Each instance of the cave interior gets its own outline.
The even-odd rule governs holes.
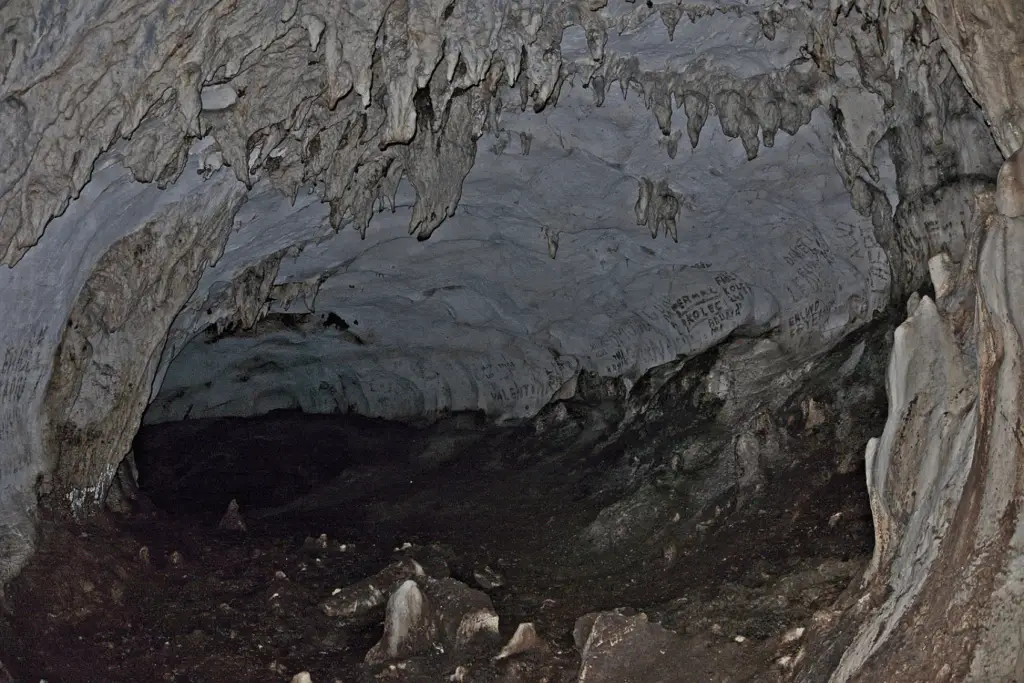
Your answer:
[[[994,0],[366,0],[7,1],[0,8],[0,399],[0,681],[395,681],[399,683],[808,683],[1024,680],[1024,447],[1020,443],[1024,273],[1024,116],[1024,9]]]

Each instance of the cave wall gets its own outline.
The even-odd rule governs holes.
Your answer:
[[[68,502],[73,512],[102,503],[105,489],[122,457],[130,450],[171,322],[193,292],[205,267],[220,256],[234,217],[245,197],[244,186],[226,175],[220,178],[217,189],[187,192],[184,185],[177,187],[186,193],[170,204],[151,204],[153,211],[134,231],[114,242],[93,268],[67,317],[46,393],[46,452],[56,460],[46,494]]]
[[[794,135],[779,133],[774,146],[748,162],[741,141],[728,138],[714,119],[704,127],[702,144],[691,154],[673,159],[658,148],[656,122],[646,114],[640,97],[614,98],[598,110],[587,90],[567,86],[551,115],[505,116],[507,131],[530,124],[531,152],[508,160],[491,150],[492,136],[480,140],[476,164],[466,179],[460,209],[428,243],[394,237],[410,213],[415,193],[399,188],[395,211],[376,215],[366,240],[347,230],[277,261],[270,311],[291,313],[216,333],[224,310],[216,295],[198,291],[188,308],[204,314],[184,317],[174,326],[186,333],[204,325],[211,330],[194,338],[170,366],[146,420],[257,414],[271,407],[298,407],[311,412],[349,411],[390,418],[425,418],[443,411],[480,410],[499,419],[530,417],[581,370],[635,381],[651,368],[704,350],[738,331],[750,335],[774,328],[789,347],[820,351],[888,305],[889,279],[886,257],[875,241],[870,221],[854,212],[838,172],[822,174],[818,164],[831,166],[831,125],[820,110]],[[677,242],[635,224],[636,177],[672,177],[678,185],[695,187]],[[560,229],[558,254],[552,259],[537,218]],[[634,148],[616,143],[625,121],[645,131]],[[246,228],[231,239],[240,246],[264,231],[241,219]],[[586,139],[559,143],[563,131],[596,131]],[[219,263],[206,280],[226,280]],[[759,258],[749,259],[750,245],[757,243]],[[579,116],[576,129],[565,122]]]
[[[503,101],[555,112],[576,81],[587,84],[597,106],[616,89],[642,94],[666,155],[699,143],[708,116],[747,159],[827,112],[836,167],[885,260],[860,256],[881,271],[869,273],[897,303],[928,280],[929,257],[946,251],[955,286],[921,305],[898,335],[890,371],[891,417],[885,432],[867,451],[880,548],[864,585],[866,600],[836,618],[853,636],[832,680],[1003,680],[1022,673],[1013,652],[1020,652],[1020,480],[1018,444],[1017,212],[1022,178],[1013,160],[993,186],[996,165],[1020,146],[1020,9],[1008,2],[849,2],[671,5],[442,3],[226,2],[125,2],[63,4],[12,0],[0,9],[6,39],[0,46],[0,129],[14,131],[0,156],[0,234],[4,369],[0,400],[0,516],[9,527],[24,516],[21,492],[37,489],[60,508],[85,511],[97,504],[149,401],[173,377],[172,360],[204,328],[255,330],[265,314],[318,294],[324,282],[295,246],[323,238],[326,226],[366,232],[379,204],[391,204],[405,179],[412,191],[398,217],[422,240],[453,215],[488,134],[501,141]],[[655,176],[629,199],[635,222],[665,239],[679,231],[681,189]],[[777,43],[757,53],[718,43],[738,22]],[[268,224],[244,240],[247,198]],[[808,653],[803,680],[826,680],[833,672]],[[568,244],[547,234],[537,251],[566,253]],[[653,26],[663,32],[660,40],[641,39]],[[167,416],[180,416],[181,407],[165,401]],[[284,212],[287,199],[314,190]],[[301,224],[285,237],[277,226]]]
[[[59,510],[79,510],[100,500],[115,466],[127,450],[138,423],[124,422],[127,406],[140,413],[147,401],[135,391],[153,379],[137,366],[147,358],[147,345],[162,347],[162,336],[181,303],[174,296],[187,297],[204,259],[211,260],[222,245],[226,225],[246,194],[244,186],[226,173],[202,185],[183,183],[167,189],[139,183],[112,157],[98,164],[87,187],[63,215],[54,220],[39,244],[22,259],[17,268],[0,268],[4,326],[0,332],[0,347],[4,348],[0,393],[0,529],[23,529],[27,509],[34,508],[37,493],[50,496]],[[0,566],[3,581],[20,568],[5,559]],[[142,272],[124,267],[127,259],[150,265]],[[26,557],[16,548],[10,555],[22,562]],[[190,209],[186,219],[179,213],[182,206]]]
[[[808,651],[796,681],[1009,681],[1024,678],[1024,640],[1019,625],[1024,618],[1021,503],[1024,490],[1020,428],[1021,327],[1021,219],[1020,114],[1015,99],[1020,90],[1020,8],[1009,2],[961,3],[927,2],[941,41],[973,96],[983,105],[994,139],[1005,157],[996,187],[979,187],[963,205],[974,216],[962,257],[935,256],[928,263],[936,297],[924,297],[897,331],[888,374],[890,416],[883,434],[866,446],[866,466],[876,532],[875,557],[847,607],[822,616],[822,638]]]
[[[1024,49],[1020,40],[1024,27],[1024,8],[1010,0],[996,0],[978,3],[965,0],[926,0],[926,5],[937,29],[942,44],[971,94],[983,108],[993,136],[1003,155],[1008,157],[1024,145],[1024,112],[1020,106],[1023,97],[1020,68],[1024,61]]]
[[[967,256],[959,265],[937,256],[932,262],[937,298],[925,297],[897,331],[888,373],[890,415],[883,434],[866,446],[866,462],[876,536],[875,556],[858,590],[856,605],[827,617],[826,639],[845,632],[854,633],[834,672],[824,649],[810,651],[808,665],[797,681],[1011,681],[1024,675],[1020,622],[1024,614],[1024,573],[1021,569],[1021,500],[1024,493],[1023,454],[1019,438],[1022,357],[1019,303],[1022,290],[1020,219],[997,212],[992,191],[977,197],[982,218],[973,233]]]
[[[19,132],[0,199],[5,260],[16,272],[45,225],[86,185],[94,158],[112,145],[138,181],[173,187],[187,177],[234,174],[260,206],[237,217],[223,260],[203,278],[171,329],[151,386],[142,388],[134,371],[93,381],[151,396],[164,381],[172,360],[199,329],[253,326],[277,301],[318,295],[325,283],[294,249],[324,237],[325,216],[332,227],[353,226],[363,235],[379,204],[392,203],[404,180],[412,195],[398,215],[420,239],[429,236],[463,198],[463,181],[479,159],[485,131],[499,144],[518,132],[521,145],[545,149],[541,133],[557,117],[575,112],[585,84],[596,108],[618,83],[630,106],[611,115],[623,126],[641,120],[663,153],[641,156],[672,160],[686,141],[733,157],[770,160],[777,139],[782,156],[816,116],[829,115],[837,167],[864,219],[824,212],[809,233],[832,226],[835,257],[812,244],[801,267],[812,270],[810,292],[762,275],[771,298],[745,296],[734,324],[785,328],[792,319],[837,320],[832,331],[809,343],[825,345],[869,317],[888,293],[898,298],[923,281],[922,258],[946,247],[957,257],[969,216],[948,209],[991,174],[993,148],[978,114],[916,5],[891,14],[883,42],[872,27],[877,8],[845,7],[834,16],[823,7],[767,3],[747,10],[716,2],[685,10],[669,5],[455,5],[346,8],[310,3],[283,2],[235,7],[227,3],[119,3],[68,7],[15,2],[4,7],[7,41],[3,119]],[[698,272],[664,282],[652,268],[649,284],[640,281],[618,318],[591,329],[558,331],[559,343],[599,372],[637,376],[650,366],[722,339],[734,326],[710,326],[691,341],[673,331],[673,316],[629,309],[652,294],[715,283]],[[666,166],[639,166],[624,174],[639,184],[611,222],[632,221],[665,239],[689,228],[712,225],[714,186],[666,180]],[[574,362],[550,358],[513,361],[495,391],[470,372],[464,384],[478,384],[462,401],[400,401],[402,412],[474,405],[501,415],[526,415],[561,388]],[[332,386],[333,403],[388,415],[380,403],[417,372],[428,379],[449,367],[413,368],[376,393],[362,388],[380,366],[370,363],[343,397]],[[535,241],[538,255],[566,252],[575,234],[548,231]],[[135,423],[125,415],[107,426],[94,414],[99,442],[121,444],[112,431]],[[136,59],[103,71],[111,38]],[[735,260],[772,274],[788,271],[735,250]],[[745,237],[726,233],[703,243],[709,255]],[[274,191],[293,198],[311,189],[326,206],[305,198],[287,211]],[[525,397],[507,393],[530,368],[537,375]],[[157,397],[166,417],[181,417],[189,408]],[[50,403],[62,407],[66,371],[60,369]],[[659,247],[667,264],[681,265],[673,247]],[[692,236],[676,250],[702,257]],[[107,472],[115,452],[84,472]],[[321,393],[299,406],[331,407]],[[257,397],[246,410],[279,404]],[[567,129],[579,138],[600,124]],[[766,207],[750,203],[750,214],[764,219]],[[535,112],[514,118],[514,102]],[[264,386],[292,379],[268,373]],[[157,342],[138,345],[147,359]],[[654,116],[638,111],[638,94]],[[550,117],[534,129],[538,110]],[[741,285],[762,285],[744,273]],[[508,364],[499,356],[480,365]],[[944,144],[940,130],[960,142]],[[653,319],[653,332],[636,334]],[[852,278],[869,281],[858,292]]]

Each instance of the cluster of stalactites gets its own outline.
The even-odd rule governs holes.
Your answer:
[[[555,102],[567,79],[582,79],[601,101],[610,83],[637,88],[656,115],[674,156],[680,132],[671,133],[672,108],[682,106],[688,115],[687,134],[695,146],[711,106],[717,110],[725,134],[740,138],[751,157],[781,129],[795,132],[817,104],[820,78],[809,72],[787,71],[746,80],[698,67],[687,74],[641,72],[635,60],[605,55],[607,32],[629,30],[659,13],[670,39],[683,15],[696,22],[713,11],[750,11],[671,2],[642,4],[623,16],[600,11],[607,0],[400,0],[391,3],[314,0],[232,4],[189,0],[162,11],[157,0],[122,0],[97,8],[71,7],[49,22],[29,20],[39,11],[29,0],[18,0],[3,13],[27,18],[10,24],[12,50],[0,55],[8,66],[0,106],[0,126],[13,133],[14,145],[0,182],[0,253],[12,265],[37,241],[44,227],[86,184],[98,156],[109,149],[141,180],[167,186],[179,178],[194,139],[205,138],[201,172],[210,173],[226,163],[247,186],[263,176],[293,196],[302,186],[316,188],[330,205],[333,226],[351,223],[364,232],[373,212],[391,205],[399,181],[405,176],[418,193],[410,230],[424,240],[456,208],[463,180],[474,162],[475,140],[486,130],[500,130],[501,93],[518,88],[523,104],[538,111]],[[587,34],[590,58],[568,63],[559,52],[565,28],[580,25]],[[776,9],[759,13],[766,36],[772,37],[782,14]]]
[[[713,106],[727,136],[740,138],[751,160],[761,145],[771,146],[779,129],[795,134],[819,103],[823,82],[818,72],[788,71],[744,79],[704,68],[690,70],[688,74],[640,71],[637,60],[605,55],[608,20],[598,12],[605,0],[535,6],[524,3],[399,3],[366,18],[367,26],[378,26],[376,51],[367,34],[342,48],[330,21],[315,13],[301,17],[314,58],[322,52],[324,74],[310,74],[305,96],[294,101],[291,111],[304,113],[304,120],[281,119],[248,135],[253,117],[239,107],[233,90],[217,100],[232,104],[210,109],[205,116],[235,152],[229,161],[241,179],[250,184],[255,174],[265,175],[293,196],[302,187],[322,183],[335,229],[350,221],[364,235],[374,211],[394,210],[394,195],[402,178],[406,176],[418,194],[409,232],[424,240],[457,208],[462,182],[475,160],[475,141],[484,131],[501,132],[500,116],[504,91],[517,89],[522,109],[538,111],[556,103],[566,82],[581,80],[602,104],[608,85],[618,81],[625,96],[633,86],[655,113],[673,159],[681,133],[671,131],[672,109],[683,107],[687,115],[687,136],[694,147]],[[577,23],[586,29],[591,60],[585,63],[563,61],[560,52],[563,29]],[[613,23],[621,30],[654,11],[659,11],[671,37],[680,16],[645,7]],[[712,10],[693,7],[679,9],[696,21]],[[244,87],[248,97],[269,74],[261,74]],[[766,36],[774,24],[765,20]]]

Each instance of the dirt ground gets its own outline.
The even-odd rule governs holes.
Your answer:
[[[197,421],[144,429],[136,445],[143,494],[131,516],[104,515],[85,524],[44,522],[39,554],[8,592],[9,613],[0,620],[0,657],[17,680],[59,682],[175,681],[200,682],[288,681],[305,670],[313,681],[575,681],[582,659],[572,632],[579,616],[598,611],[630,607],[679,636],[678,672],[657,680],[725,682],[783,680],[803,629],[860,575],[871,551],[872,531],[862,468],[842,475],[835,467],[835,446],[813,433],[790,446],[800,451],[739,509],[728,495],[698,518],[670,518],[644,541],[588,550],[581,546],[579,533],[622,493],[596,489],[571,460],[554,458],[527,466],[507,453],[515,431],[492,429],[471,439],[374,421],[341,417],[277,414],[251,420]],[[441,558],[453,577],[487,593],[499,617],[503,640],[522,622],[532,622],[545,646],[536,652],[496,661],[489,652],[464,661],[425,656],[420,663],[371,667],[363,660],[382,634],[383,606],[349,622],[326,616],[320,604],[333,593],[381,570],[395,558],[419,553]],[[218,521],[233,497],[239,504],[247,531],[218,529]]]

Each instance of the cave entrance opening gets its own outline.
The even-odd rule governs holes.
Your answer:
[[[702,671],[708,680],[758,680],[791,664],[813,615],[846,599],[871,556],[873,536],[862,458],[865,440],[881,432],[886,412],[884,380],[892,324],[879,322],[852,336],[821,360],[775,409],[746,413],[712,390],[726,351],[718,350],[649,373],[627,391],[613,380],[582,376],[575,397],[552,402],[534,418],[498,427],[482,415],[463,412],[420,426],[340,414],[312,415],[286,409],[247,418],[209,418],[145,425],[134,442],[140,489],[126,517],[109,516],[85,539],[58,534],[22,578],[17,614],[66,603],[59,628],[22,624],[19,664],[34,675],[83,681],[83,655],[104,680],[139,680],[156,672],[171,672],[169,680],[285,680],[307,670],[314,680],[491,681],[577,680],[583,670],[602,672],[600,680],[662,681],[657,671]],[[70,594],[54,595],[54,577],[71,568]],[[120,611],[96,609],[114,591]],[[511,641],[524,651],[496,658]],[[72,639],[80,645],[72,656],[60,648]]]

